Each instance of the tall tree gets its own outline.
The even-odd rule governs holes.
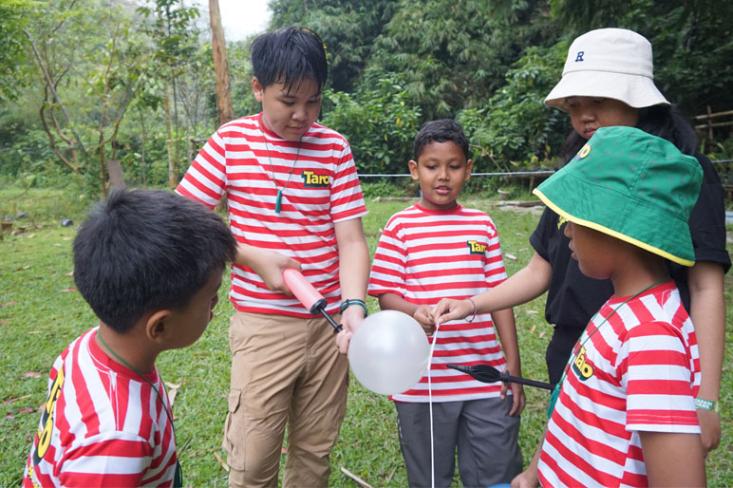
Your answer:
[[[209,0],[209,12],[212,40],[212,52],[216,76],[216,91],[217,105],[219,113],[219,122],[222,124],[229,121],[233,118],[233,112],[229,88],[229,75],[226,51],[224,32],[222,25],[218,0]]]
[[[178,136],[177,79],[185,69],[186,64],[195,52],[198,39],[193,23],[199,14],[198,9],[194,7],[186,7],[183,0],[147,0],[146,5],[137,9],[150,21],[146,26],[148,32],[156,43],[157,47],[155,55],[156,67],[167,82],[162,97],[164,115],[167,138],[166,143],[168,158],[168,185],[172,188],[176,186],[179,178],[177,164],[178,157],[177,150]]]
[[[14,99],[18,94],[19,88],[28,81],[26,66],[27,45],[24,30],[31,19],[31,15],[34,5],[30,0],[0,0],[0,101]]]
[[[41,88],[43,97],[39,112],[41,122],[52,149],[58,158],[72,171],[84,174],[95,183],[101,193],[106,193],[107,171],[107,159],[115,154],[119,129],[131,102],[140,90],[142,73],[150,58],[141,40],[130,34],[134,24],[132,13],[119,5],[101,9],[100,0],[65,0],[42,12],[23,31],[30,44],[37,71],[38,84]]]

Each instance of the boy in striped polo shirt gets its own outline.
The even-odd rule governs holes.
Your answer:
[[[482,384],[466,374],[447,368],[447,364],[488,364],[516,375],[521,374],[513,311],[508,309],[489,314],[474,314],[466,319],[443,324],[438,331],[431,369],[431,392],[426,377],[408,390],[393,397],[398,415],[399,435],[410,486],[432,486],[429,401],[433,397],[435,486],[451,486],[456,448],[462,485],[484,487],[509,481],[521,470],[521,455],[517,442],[520,413],[525,403],[521,385],[512,384],[510,396],[502,384]],[[382,233],[373,260],[368,293],[378,297],[381,309],[400,310],[415,318],[430,336],[434,331],[434,322],[430,314],[431,307],[444,297],[461,299],[472,296],[507,279],[497,229],[487,213],[461,206],[456,200],[471,171],[468,142],[460,126],[450,119],[427,122],[417,134],[414,144],[414,160],[408,161],[412,178],[420,183],[421,201],[391,216]]]
[[[165,191],[122,190],[114,193],[94,210],[82,225],[74,241],[74,279],[78,289],[100,320],[99,326],[87,331],[71,343],[55,361],[49,375],[49,392],[25,468],[23,486],[105,487],[182,486],[171,409],[162,380],[155,366],[155,360],[162,351],[189,346],[200,337],[212,317],[225,264],[234,259],[236,244],[224,221],[201,205]]]
[[[534,190],[540,199],[567,222],[564,232],[570,239],[570,248],[583,274],[596,279],[611,279],[615,294],[596,312],[578,341],[549,408],[551,412],[542,447],[529,469],[516,480],[517,485],[539,483],[545,486],[701,486],[705,484],[704,459],[695,401],[700,381],[699,354],[694,330],[664,259],[690,267],[695,259],[687,220],[700,191],[701,169],[695,158],[682,154],[672,143],[632,127],[600,128],[570,163]]]
[[[252,44],[253,92],[263,112],[226,123],[214,133],[196,157],[176,191],[213,209],[225,196],[230,227],[240,246],[232,272],[230,299],[236,310],[231,322],[229,337],[232,356],[231,379],[223,446],[227,453],[230,486],[276,486],[285,428],[288,424],[288,450],[283,483],[288,486],[327,486],[329,475],[329,456],[345,413],[348,366],[345,354],[350,332],[360,325],[366,312],[365,297],[370,258],[360,219],[367,212],[350,146],[342,135],[316,122],[321,106],[321,91],[328,75],[324,46],[316,34],[306,29],[288,28],[260,35]],[[286,268],[301,269],[305,277],[327,300],[326,312],[340,315],[344,330],[335,339],[330,324],[322,317],[310,314],[289,292],[281,275]]]

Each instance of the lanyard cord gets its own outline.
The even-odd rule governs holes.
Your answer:
[[[295,159],[288,175],[288,177],[284,185],[280,188],[278,188],[275,205],[275,213],[280,215],[283,193],[284,189],[286,189],[289,183],[298,161],[301,148],[301,140],[299,140]],[[268,157],[268,170],[271,179],[276,188],[278,184],[276,179],[270,154],[270,149],[267,140],[267,136],[264,131],[260,128],[261,133],[265,144],[267,159]],[[261,119],[259,123],[264,123]]]
[[[175,437],[175,426],[172,415],[160,392],[153,383],[146,378],[145,375],[114,351],[105,340],[99,329],[98,328],[96,335],[99,339],[100,343],[103,347],[113,358],[126,367],[134,372],[144,380],[155,392],[161,402],[172,429]],[[183,486],[182,475],[182,469],[179,461],[177,458],[174,483],[173,486],[176,487]]]
[[[649,290],[667,281],[666,279],[654,282],[628,298],[614,308],[608,316],[604,317],[603,321],[592,331],[586,337],[579,345],[576,351],[571,355],[560,379],[553,389],[547,411],[548,420],[553,411],[559,395],[561,386],[565,379],[571,366],[575,361],[578,355],[585,345],[602,326],[607,323],[610,318],[615,315],[620,308]],[[583,332],[587,332],[587,325]]]

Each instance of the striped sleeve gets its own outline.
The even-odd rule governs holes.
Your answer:
[[[621,380],[627,391],[627,430],[684,433],[700,433],[692,389],[693,375],[690,369],[689,355],[679,329],[665,322],[650,322],[638,325],[629,331],[628,339],[625,343],[618,357]]]
[[[373,296],[378,296],[387,293],[392,293],[404,298],[406,294],[405,285],[406,248],[405,244],[400,238],[395,227],[390,221],[381,234],[373,260],[368,287],[368,293]]]
[[[204,146],[199,152],[176,189],[177,193],[190,199],[198,201],[213,209],[220,201],[227,185],[226,164],[226,143],[219,131],[212,135]]]
[[[486,260],[484,269],[487,285],[490,287],[495,287],[507,279],[507,275],[503,260],[501,247],[500,243],[499,234],[492,220],[487,215],[488,221],[487,232],[488,244],[486,254]]]
[[[363,216],[368,212],[364,201],[355,163],[348,143],[344,138],[342,140],[344,146],[338,161],[333,179],[330,199],[331,213],[332,219],[334,223]]]

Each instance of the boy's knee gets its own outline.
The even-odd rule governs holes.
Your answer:
[[[228,414],[226,419],[224,437],[222,446],[227,453],[227,463],[230,468],[230,485],[235,486],[275,486],[277,481],[278,467],[286,417],[282,415],[272,415],[262,418],[254,418],[247,415],[243,403],[243,395],[241,390],[232,389],[228,398]]]

